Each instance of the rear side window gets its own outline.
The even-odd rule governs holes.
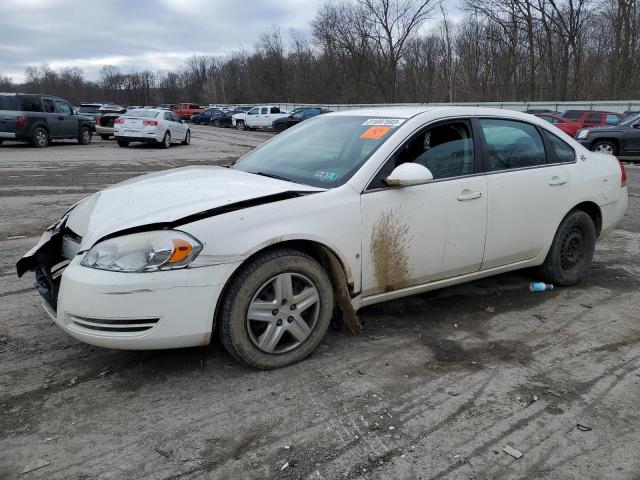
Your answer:
[[[43,112],[43,107],[41,97],[34,97],[26,96],[24,97],[20,97],[19,102],[20,100],[20,106],[22,111],[35,112]]]
[[[576,161],[576,154],[572,147],[554,135],[549,132],[544,131],[544,135],[553,150],[557,159],[562,163],[572,163]]]
[[[588,123],[599,124],[601,121],[601,114],[595,113],[593,113],[588,115],[585,122]]]
[[[566,111],[562,116],[567,119],[572,120],[578,120],[581,116],[583,112],[579,111]]]
[[[18,102],[16,97],[12,96],[0,96],[0,110],[15,111],[19,110]]]
[[[532,125],[522,122],[498,119],[481,119],[480,123],[488,149],[487,172],[531,167],[546,164],[546,157],[542,139],[536,128]]]
[[[195,104],[191,104],[190,107],[190,109],[200,109],[200,106]]]
[[[53,100],[49,99],[43,99],[44,111],[47,113],[54,113],[55,111],[55,106]]]
[[[264,108],[261,108],[260,114],[267,114],[268,112],[268,108],[266,107],[262,107]]]
[[[169,121],[173,121],[171,114],[169,112],[165,112],[164,115],[164,119]]]
[[[277,114],[281,113],[279,108],[277,107],[272,107],[271,109],[271,113],[276,114]]]

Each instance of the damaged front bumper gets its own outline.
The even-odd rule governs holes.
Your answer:
[[[80,265],[79,242],[62,221],[46,230],[38,244],[16,263],[19,277],[28,271],[34,271],[36,278],[35,289],[42,295],[44,309],[66,333],[86,343],[108,348],[136,350],[189,347],[209,344],[214,322],[215,310],[226,281],[240,263],[236,262],[167,271],[136,273],[115,272],[93,269]]]

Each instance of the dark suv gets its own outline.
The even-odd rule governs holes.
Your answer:
[[[93,124],[93,119],[80,115],[74,114],[72,106],[65,100],[54,96],[14,93],[0,93],[0,144],[5,140],[12,140],[25,141],[36,147],[46,147],[52,139],[77,139],[79,144],[85,145],[91,143]]]

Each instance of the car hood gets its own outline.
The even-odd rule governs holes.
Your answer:
[[[296,195],[324,191],[322,189],[217,166],[194,166],[143,175],[112,186],[85,198],[70,210],[66,226],[82,238],[80,248],[84,250],[91,247],[98,240],[126,230],[137,229],[141,227],[158,228],[171,227],[228,211],[260,204],[260,198],[266,203],[287,199]]]
[[[584,129],[588,129],[591,132],[598,132],[603,131],[608,132],[617,131],[621,131],[625,128],[624,127],[616,126],[599,126],[595,127],[584,127]]]

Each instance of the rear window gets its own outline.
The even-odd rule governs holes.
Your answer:
[[[42,102],[41,97],[34,97],[27,96],[23,97],[19,97],[20,106],[20,110],[30,112],[42,112],[43,110]]]
[[[78,111],[80,112],[78,113],[99,113],[99,108],[101,107],[93,106],[81,106]]]
[[[159,111],[143,110],[131,110],[133,111],[129,111],[123,116],[128,117],[150,118],[154,118],[157,117],[160,112]]]
[[[0,110],[9,110],[16,111],[19,109],[18,106],[18,102],[16,97],[12,96],[0,96]]]

